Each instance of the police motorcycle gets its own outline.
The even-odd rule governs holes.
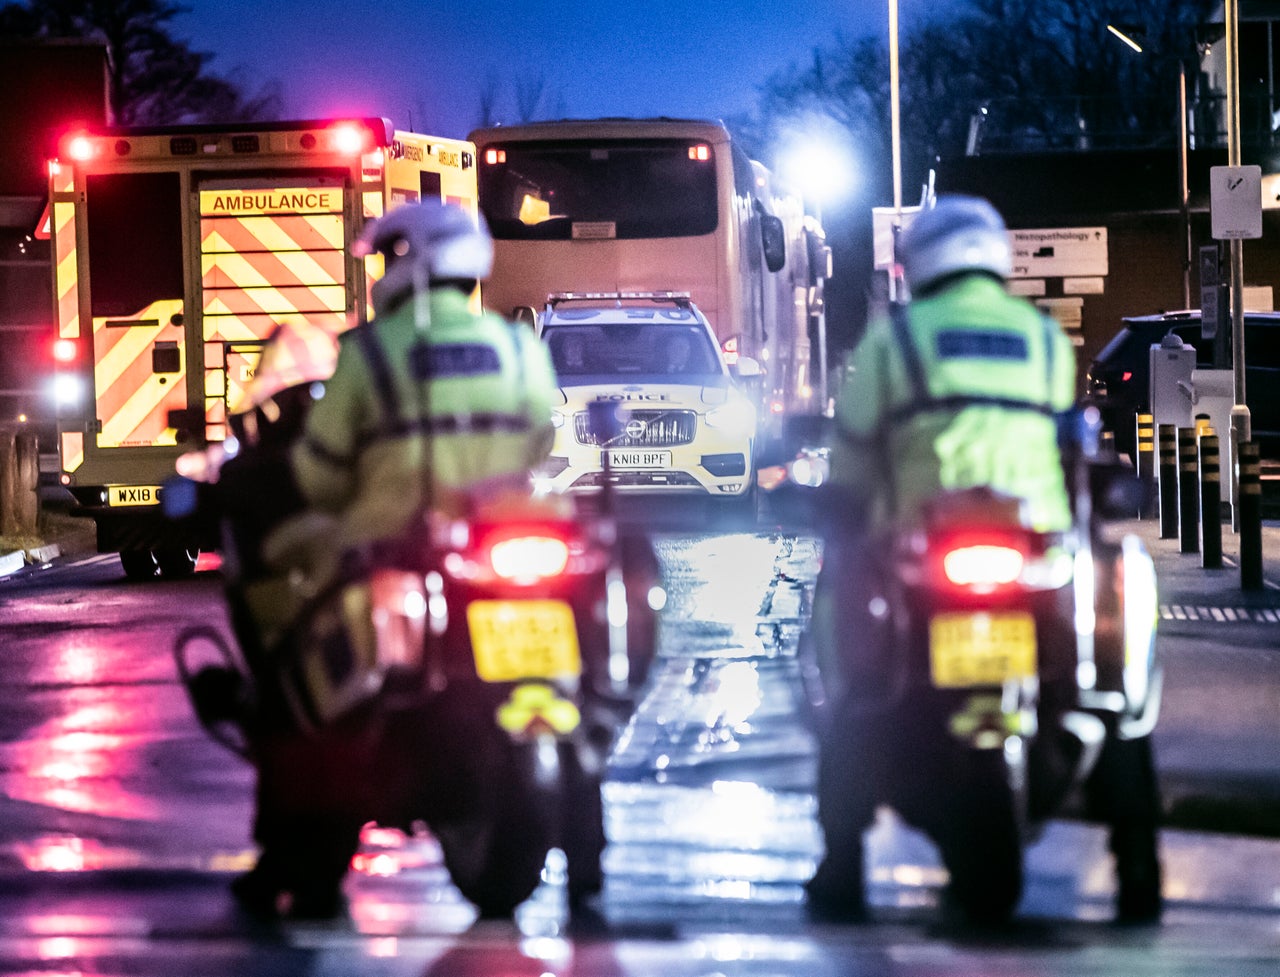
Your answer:
[[[895,720],[898,771],[889,775],[913,783],[899,814],[932,837],[950,877],[945,897],[972,922],[997,923],[1011,916],[1022,894],[1024,850],[1049,818],[1062,812],[1097,760],[1107,735],[1130,739],[1149,735],[1159,714],[1162,671],[1155,647],[1156,585],[1153,563],[1140,537],[1110,533],[1105,520],[1139,511],[1140,484],[1098,446],[1096,410],[1076,414],[1068,468],[1075,524],[1068,534],[1035,532],[1021,518],[1019,500],[981,489],[944,493],[937,498],[919,527],[891,532],[868,547],[880,564],[873,593],[839,594],[838,600],[867,600],[885,651],[882,709]],[[825,481],[830,418],[809,419],[793,456],[774,470],[777,481],[768,501],[778,521],[825,533],[829,547],[840,531],[841,504]],[[810,701],[820,722],[825,704],[811,635],[800,645]]]
[[[288,724],[302,735],[324,738],[355,715],[378,734],[353,793],[374,780],[367,803],[355,802],[370,822],[409,830],[422,822],[437,839],[453,883],[484,917],[508,917],[541,883],[549,849],[559,847],[566,856],[570,909],[585,906],[602,884],[600,860],[605,842],[601,788],[608,752],[633,707],[653,654],[662,595],[656,558],[646,538],[621,531],[608,505],[578,505],[572,498],[537,498],[517,479],[506,490],[474,498],[461,515],[444,515],[427,505],[397,537],[342,552],[319,590],[303,579],[301,607],[286,630],[265,641],[244,608],[284,594],[257,595],[231,572],[226,587],[238,648],[231,648],[216,628],[200,626],[180,635],[174,652],[198,718],[215,741],[247,757],[252,750],[244,732],[256,705],[266,701],[288,713]],[[304,514],[275,547],[325,538],[325,529]],[[223,531],[232,568],[237,564],[234,531]],[[207,451],[186,459],[189,474],[201,467]]]
[[[560,500],[554,505],[527,501],[500,513],[457,519],[428,519],[416,552],[390,559],[372,574],[371,613],[380,651],[390,662],[387,687],[392,697],[419,704],[445,754],[434,760],[424,818],[437,838],[454,884],[484,917],[507,917],[539,885],[549,849],[560,848],[566,856],[571,910],[601,888],[600,859],[605,844],[601,784],[614,739],[629,717],[655,649],[657,607],[661,602],[656,560],[644,537],[621,534],[613,519]]]
[[[412,537],[349,559],[340,579],[311,599],[270,677],[258,674],[209,627],[193,628],[178,639],[176,658],[200,719],[215,740],[244,754],[238,711],[208,704],[232,673],[235,698],[256,701],[261,681],[278,686],[294,727],[317,735],[356,709],[377,709],[386,724],[392,758],[373,761],[387,768],[387,795],[370,807],[369,819],[405,829],[422,820],[436,837],[454,884],[484,917],[506,917],[537,888],[551,847],[566,853],[570,903],[598,891],[604,838],[601,784],[613,740],[629,715],[653,654],[660,593],[656,560],[642,537],[621,536],[612,519],[534,503],[476,517],[426,520]],[[212,644],[222,660],[201,667],[196,660]]]

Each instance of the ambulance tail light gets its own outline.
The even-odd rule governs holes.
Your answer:
[[[67,156],[78,162],[85,162],[91,160],[97,155],[98,145],[96,141],[87,135],[83,134],[78,134],[69,138],[65,146]]]
[[[75,362],[78,354],[78,345],[74,340],[62,338],[55,340],[52,346],[52,356],[55,362],[62,367]]]

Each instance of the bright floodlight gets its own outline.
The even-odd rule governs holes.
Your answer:
[[[856,160],[844,134],[835,127],[833,122],[804,131],[796,129],[789,133],[785,147],[779,154],[779,173],[787,183],[798,188],[805,198],[821,204],[832,204],[847,198],[854,191],[857,172]]]

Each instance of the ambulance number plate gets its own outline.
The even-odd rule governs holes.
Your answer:
[[[108,486],[108,503],[110,507],[129,506],[149,506],[159,504],[159,498],[160,486],[152,485],[143,485],[139,486]]]

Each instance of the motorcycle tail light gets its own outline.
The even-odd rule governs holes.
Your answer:
[[[1012,546],[992,544],[974,544],[951,549],[942,555],[942,568],[946,579],[953,585],[982,590],[992,590],[1009,585],[1019,580],[1023,572],[1024,558],[1022,551]]]
[[[557,537],[532,535],[506,538],[492,543],[489,550],[489,562],[498,577],[515,582],[530,582],[560,575],[567,567],[569,560],[569,548],[565,541]]]

